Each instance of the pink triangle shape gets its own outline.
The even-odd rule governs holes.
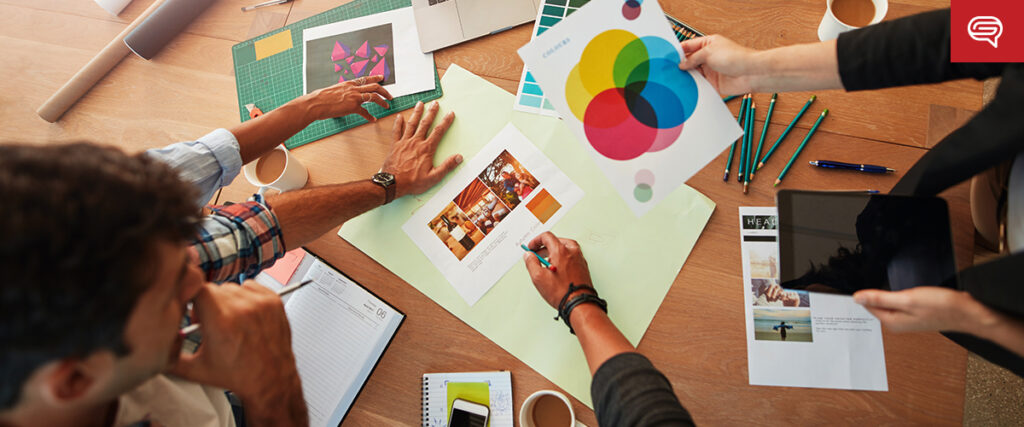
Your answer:
[[[337,64],[334,64],[334,71],[336,72],[340,72],[341,70],[341,66]]]
[[[364,61],[359,61],[352,64],[351,68],[353,72],[356,76],[361,76],[368,62],[368,60],[362,60]]]
[[[349,55],[348,49],[342,45],[338,42],[336,42],[333,48],[331,57],[332,61],[339,61],[343,59]]]
[[[385,55],[388,50],[389,49],[387,45],[383,45],[375,47],[374,48],[378,55],[383,56]]]
[[[370,75],[376,76],[378,75],[383,76],[386,80],[390,73],[390,71],[387,66],[386,61],[379,61],[373,68],[370,72]]]
[[[343,76],[345,75],[343,75],[339,77],[338,83],[342,83],[346,81],[345,77]]]
[[[374,55],[372,59],[372,61],[377,61],[378,57],[377,55]]]
[[[345,57],[345,61],[350,64],[351,64],[354,57],[350,56],[346,58]]]
[[[369,56],[369,50],[368,41],[364,41],[363,45],[356,51],[356,55],[364,58],[368,58]]]

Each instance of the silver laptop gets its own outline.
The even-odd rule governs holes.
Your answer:
[[[412,0],[422,51],[425,53],[496,32],[534,20],[542,0]]]

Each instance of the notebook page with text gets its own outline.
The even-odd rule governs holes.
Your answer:
[[[302,276],[302,282],[311,278],[314,282],[291,295],[285,306],[292,332],[292,345],[309,415],[310,424],[314,426],[337,426],[347,412],[405,316],[328,265],[317,259]]]

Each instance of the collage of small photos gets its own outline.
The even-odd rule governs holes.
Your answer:
[[[486,236],[492,233],[507,216],[529,198],[541,184],[508,150],[504,150],[491,162],[449,203],[427,224],[430,229],[460,261],[484,240]],[[546,190],[541,189],[525,206],[541,223],[545,223],[562,207]]]
[[[762,341],[813,342],[809,295],[806,291],[781,288],[779,280],[779,264],[777,252],[777,238],[771,235],[771,239],[750,237],[769,237],[745,235],[751,230],[777,230],[776,216],[749,215],[743,217],[744,241],[750,275],[749,289],[753,308],[754,328],[754,339]]]

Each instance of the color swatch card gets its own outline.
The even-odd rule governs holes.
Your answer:
[[[321,88],[371,75],[385,76],[381,85],[396,97],[435,89],[433,54],[419,51],[419,38],[411,6],[307,29],[303,30],[303,93],[309,93]]]
[[[543,92],[528,68],[524,67],[513,108],[517,110],[555,117],[560,117],[552,105],[544,96]],[[544,0],[540,7],[533,31],[532,37],[538,36],[577,10],[581,6],[586,4],[589,0]]]
[[[583,191],[534,146],[514,125],[508,124],[471,160],[461,166],[459,171],[401,227],[405,232],[455,288],[468,305],[474,305],[516,262],[521,263],[523,251],[520,246],[544,231],[548,230],[583,197]]]
[[[702,168],[741,135],[742,131],[714,88],[698,73],[681,71],[678,67],[682,54],[679,43],[656,0],[592,0],[583,7],[521,48],[519,54],[565,123],[590,154],[635,215],[642,216]]]

